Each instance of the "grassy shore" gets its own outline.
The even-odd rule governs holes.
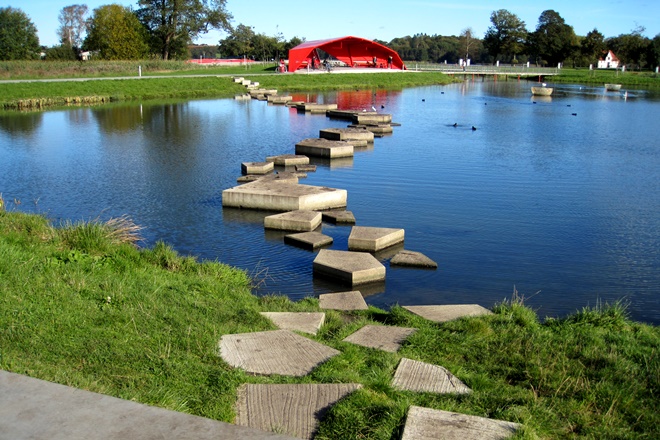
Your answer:
[[[244,87],[231,81],[227,74],[251,77],[266,87],[290,91],[311,91],[365,89],[383,88],[388,89],[400,89],[405,87],[448,83],[453,82],[452,78],[441,73],[425,73],[405,74],[395,73],[324,75],[288,75],[274,74],[275,65],[254,65],[247,69],[241,66],[225,67],[209,67],[180,62],[146,61],[143,67],[143,78],[126,80],[35,82],[23,83],[0,83],[0,109],[11,110],[32,110],[60,106],[101,104],[111,102],[179,98],[184,99],[210,97],[223,98],[246,92]],[[5,72],[5,79],[39,79],[124,77],[136,78],[139,62],[50,63],[34,61],[30,62],[0,62],[0,72]],[[208,77],[172,78],[171,75],[213,75]]]
[[[631,87],[660,88],[660,75],[650,72],[638,72],[630,71],[624,72],[612,70],[597,70],[563,68],[560,75],[549,78],[549,82],[563,83],[586,84],[602,85],[610,83],[619,84]]]
[[[256,297],[251,294],[248,274],[216,262],[202,262],[178,255],[163,242],[148,250],[135,247],[137,228],[126,219],[52,226],[45,217],[3,211],[0,204],[0,369],[162,407],[231,422],[237,387],[244,383],[306,383],[359,382],[365,386],[333,408],[322,424],[317,439],[398,439],[408,406],[417,405],[513,421],[525,425],[515,438],[549,438],[650,439],[659,437],[660,337],[659,328],[629,321],[621,304],[582,310],[569,317],[542,321],[517,298],[494,306],[492,316],[466,319],[440,325],[426,321],[397,306],[388,312],[376,308],[347,314],[329,311],[322,331],[314,339],[343,352],[303,378],[251,376],[230,367],[218,357],[218,341],[223,334],[274,329],[259,311],[318,311],[318,300],[310,298],[295,303],[283,297]],[[445,366],[475,391],[470,395],[455,396],[397,391],[389,384],[401,356]],[[341,340],[366,324],[407,326],[419,329],[395,355],[346,343]]]

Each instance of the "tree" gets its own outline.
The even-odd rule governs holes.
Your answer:
[[[607,49],[603,34],[594,28],[593,30],[588,33],[581,41],[581,52],[587,63],[592,64],[596,64],[606,50]]]
[[[649,45],[648,56],[647,54],[648,63],[649,67],[654,68],[660,66],[660,33],[653,38],[653,39]]]
[[[524,21],[520,20],[516,15],[504,9],[492,12],[490,19],[493,25],[488,28],[485,34],[483,42],[484,46],[496,61],[500,55],[504,55],[511,59],[515,59],[516,55],[522,53],[527,35]]]
[[[58,19],[60,23],[60,26],[57,31],[61,44],[77,48],[81,47],[83,39],[83,35],[86,30],[86,21],[85,16],[88,11],[88,6],[83,4],[81,5],[72,5],[64,7],[60,12]]]
[[[572,27],[566,24],[563,18],[555,10],[546,10],[541,13],[536,31],[531,34],[529,41],[532,54],[553,66],[571,57],[577,46],[576,36]]]
[[[139,59],[146,56],[148,52],[145,30],[137,18],[130,9],[116,4],[100,6],[95,9],[89,23],[88,33],[83,46],[88,50],[99,51],[101,59],[116,60]]]
[[[479,41],[473,37],[474,32],[471,27],[463,29],[459,38],[461,54],[465,54],[465,61],[467,64],[467,60],[474,57],[474,55],[470,56],[474,51],[478,42]]]
[[[646,58],[648,51],[648,47],[652,41],[642,35],[646,28],[639,26],[629,34],[622,34],[617,37],[610,38],[606,40],[607,46],[615,53],[622,63],[630,68],[642,68],[646,63]]]
[[[10,7],[0,8],[0,60],[35,59],[39,57],[40,49],[36,28],[29,18],[22,10]]]
[[[226,0],[138,0],[140,8],[137,12],[139,19],[147,28],[152,38],[152,48],[166,60],[169,59],[175,48],[185,46],[200,34],[206,33],[211,29],[231,30],[230,21],[232,17],[225,9]]]
[[[228,36],[224,39],[219,41],[219,47],[223,57],[252,57],[254,49],[253,41],[255,34],[252,27],[240,24],[231,30]]]

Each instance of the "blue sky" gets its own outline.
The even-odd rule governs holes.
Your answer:
[[[541,11],[554,8],[579,35],[583,35],[596,28],[607,37],[628,33],[639,25],[646,28],[645,35],[651,38],[660,33],[660,0],[568,0],[537,2],[519,0],[515,1],[455,0],[337,0],[326,2],[307,0],[227,0],[227,10],[234,16],[233,23],[253,26],[256,32],[272,36],[281,33],[287,40],[295,36],[312,40],[349,35],[388,41],[394,38],[421,33],[432,35],[459,35],[463,29],[470,27],[481,38],[490,24],[490,14],[496,9],[506,9],[515,14],[526,23],[528,30],[535,30]],[[114,3],[135,7],[138,1],[78,0],[0,0],[0,7],[10,6],[22,9],[37,27],[41,44],[51,46],[58,43],[56,33],[59,12],[63,7],[73,4],[87,4],[91,10],[99,6]],[[214,31],[199,38],[198,43],[215,44],[227,35],[221,32]]]

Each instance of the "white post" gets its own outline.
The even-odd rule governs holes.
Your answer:
[[[498,68],[500,63],[498,59],[496,62],[496,68],[497,66]]]
[[[656,66],[655,73],[658,74],[660,69],[660,66]]]
[[[590,64],[589,66],[589,70],[592,71],[593,69],[593,64]]]
[[[141,69],[141,65],[139,65],[138,68],[138,74],[140,78],[142,75]]]
[[[526,63],[526,67],[529,68],[530,66],[530,62],[529,61]]]

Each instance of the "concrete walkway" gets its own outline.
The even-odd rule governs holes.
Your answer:
[[[164,439],[187,440],[266,440],[292,440],[289,436],[280,435],[150,406],[40,380],[0,370],[0,439],[14,440],[31,439],[66,440],[160,440]]]

